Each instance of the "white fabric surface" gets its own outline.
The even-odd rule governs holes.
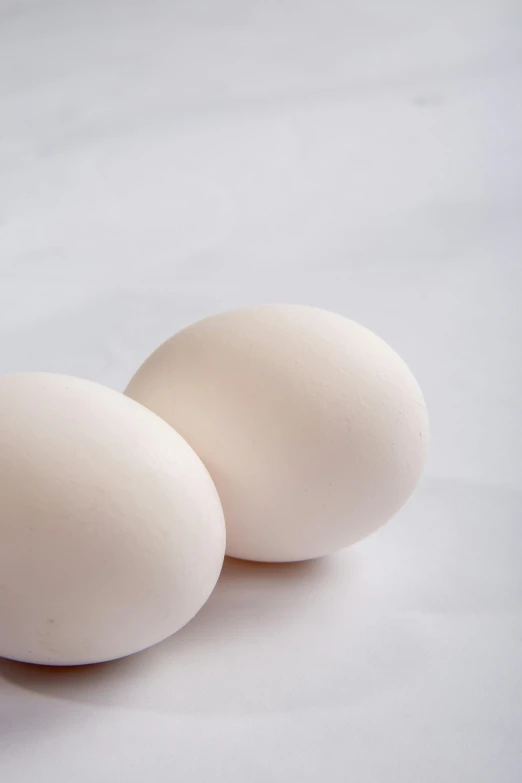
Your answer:
[[[421,383],[431,412],[433,443],[425,480],[412,501],[387,527],[355,547],[326,560],[288,566],[261,566],[229,561],[214,594],[196,619],[171,639],[140,655],[107,665],[59,671],[0,660],[0,778],[3,783],[100,783],[158,781],[425,783],[516,783],[522,776],[522,571],[520,294],[522,289],[522,103],[522,8],[516,0],[373,1],[101,0],[0,0],[0,371],[47,370],[80,375],[120,389],[145,356],[179,327],[219,309],[265,301],[301,301],[341,312],[375,330],[407,360]]]

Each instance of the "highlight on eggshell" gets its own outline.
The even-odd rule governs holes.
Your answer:
[[[83,379],[44,373],[18,373],[0,377],[0,656],[27,662],[56,665],[93,663],[125,656],[151,646],[178,630],[196,614],[212,592],[221,569],[226,545],[222,507],[214,485],[201,460],[177,432],[152,412],[120,393]]]
[[[259,561],[291,561],[309,559],[339,550],[369,535],[393,516],[410,497],[422,474],[428,449],[429,425],[426,405],[418,384],[405,362],[381,339],[361,325],[342,316],[313,307],[293,305],[269,305],[246,308],[211,316],[183,329],[158,348],[137,371],[126,389],[126,395],[146,406],[172,425],[198,453],[215,482],[224,510],[227,533],[227,555]]]

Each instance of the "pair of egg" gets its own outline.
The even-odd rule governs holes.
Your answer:
[[[124,395],[87,380],[46,373],[11,374],[0,377],[0,656],[55,666],[110,660],[139,651],[171,635],[192,618],[211,594],[219,575],[225,553],[238,558],[271,562],[309,559],[339,550],[373,532],[400,508],[414,490],[424,466],[428,439],[428,418],[422,394],[410,370],[391,348],[367,329],[337,314],[303,306],[265,306],[238,310],[207,318],[181,331],[154,352],[133,377]]]

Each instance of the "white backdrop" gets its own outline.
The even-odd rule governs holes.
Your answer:
[[[313,563],[273,567],[228,561],[215,593],[196,619],[180,633],[145,653],[111,664],[59,671],[0,660],[0,777],[3,783],[99,783],[161,781],[424,783],[516,783],[522,776],[522,549],[520,361],[522,266],[522,6],[515,0],[349,1],[0,0],[0,371],[47,370],[79,375],[122,389],[145,355],[178,328],[214,311],[256,302],[287,301],[314,304],[344,313],[378,332],[406,359],[421,383],[431,412],[433,443],[425,480],[414,498],[388,526],[347,552]]]

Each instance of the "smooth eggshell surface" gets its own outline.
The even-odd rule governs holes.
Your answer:
[[[425,461],[429,435],[427,410],[420,388],[407,366],[387,344],[363,326],[331,312],[304,306],[269,305],[232,311],[204,319],[176,334],[149,357],[132,379],[125,393],[160,415],[183,435],[203,460],[213,478],[222,501],[227,529],[227,553],[235,557],[263,561],[291,561],[316,557],[343,548],[377,529],[403,505],[417,484]]]
[[[218,494],[204,465],[184,439],[153,413],[122,394],[86,380],[41,372],[0,376],[0,655],[22,661],[58,665],[97,662],[131,654],[164,639],[189,621],[208,598],[221,571],[225,545],[224,521]]]

